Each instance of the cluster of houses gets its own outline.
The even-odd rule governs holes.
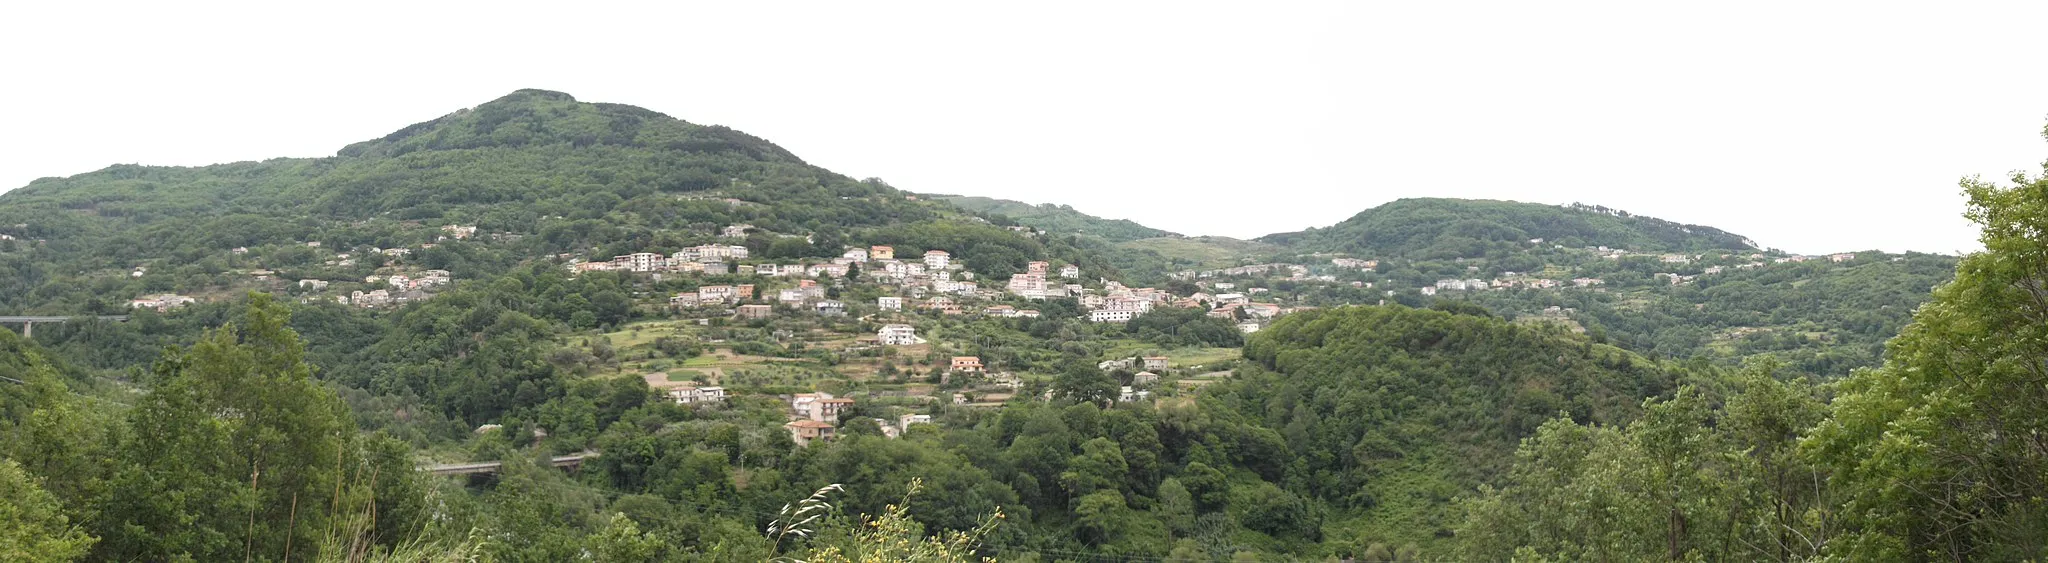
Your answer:
[[[150,309],[162,312],[181,307],[196,302],[195,298],[176,294],[158,294],[139,297],[130,301],[129,305],[131,309]]]
[[[1351,258],[1336,258],[1331,260],[1332,265],[1341,268],[1369,271],[1373,271],[1378,267],[1378,260],[1371,260]]]
[[[441,227],[444,234],[441,236],[444,238],[461,240],[471,238],[477,233],[477,227],[473,225],[446,225]]]
[[[1169,358],[1162,356],[1142,356],[1108,360],[1098,363],[1098,368],[1106,372],[1113,371],[1135,369],[1142,370],[1132,375],[1131,384],[1120,386],[1118,402],[1142,401],[1151,397],[1151,391],[1144,389],[1158,383],[1161,378],[1158,372],[1165,372],[1170,366]]]
[[[732,269],[728,267],[727,262],[747,259],[751,253],[745,246],[708,244],[683,249],[669,255],[646,252],[640,252],[617,256],[609,261],[596,261],[572,263],[568,266],[572,272],[607,271],[619,271],[640,273],[657,272],[690,272],[710,274],[721,274],[732,273]]]
[[[1269,263],[1199,271],[1191,270],[1176,272],[1169,275],[1176,279],[1186,280],[1236,276],[1262,276],[1278,270],[1285,270],[1289,272],[1289,279],[1301,280],[1309,278],[1307,266],[1295,264]],[[1376,267],[1377,261],[1368,261]]]
[[[818,392],[796,394],[790,398],[789,421],[785,425],[795,443],[800,446],[807,446],[815,441],[830,440],[835,436],[841,413],[856,403],[853,399],[835,398],[830,393]]]
[[[429,290],[447,285],[452,282],[452,276],[445,270],[431,269],[419,272],[417,276],[402,274],[393,274],[386,276],[369,276],[364,279],[365,284],[385,284],[387,288],[368,291],[356,290],[345,296],[336,296],[336,302],[361,307],[379,307],[400,305],[411,302],[424,300],[432,296]],[[299,280],[299,286],[319,290],[324,290],[330,282],[319,280]]]

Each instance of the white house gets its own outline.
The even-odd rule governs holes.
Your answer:
[[[884,345],[907,345],[923,343],[924,339],[918,337],[913,326],[906,324],[888,324],[880,328],[877,333],[878,341]]]
[[[924,255],[924,264],[928,269],[937,270],[942,270],[948,268],[951,258],[950,253],[942,250],[929,250]]]
[[[878,308],[882,310],[902,310],[904,298],[896,296],[882,296],[877,299]]]
[[[701,388],[688,385],[670,389],[668,395],[678,404],[696,404],[716,402],[723,402],[726,397],[726,392],[722,387],[710,386]]]

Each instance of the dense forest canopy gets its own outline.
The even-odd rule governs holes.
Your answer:
[[[1710,227],[1679,224],[1601,207],[1581,205],[1559,206],[1507,201],[1407,198],[1369,209],[1333,226],[1265,236],[1260,241],[1291,246],[1304,251],[1441,258],[1483,255],[1490,246],[1524,243],[1534,238],[1570,247],[1601,246],[1648,251],[1693,252],[1711,250],[1752,250],[1756,246],[1745,238]]]
[[[973,196],[935,195],[935,197],[969,210],[1000,216],[1022,225],[1048,232],[1067,234],[1083,234],[1114,242],[1179,235],[1173,233],[1144,226],[1126,219],[1105,219],[1081,213],[1066,205],[1044,204],[1034,205],[1010,200]]]

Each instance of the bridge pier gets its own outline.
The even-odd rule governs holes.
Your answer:
[[[23,335],[24,339],[32,338],[32,334],[33,322],[25,322],[23,325]]]

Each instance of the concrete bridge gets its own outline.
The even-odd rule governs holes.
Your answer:
[[[433,475],[455,475],[492,474],[501,470],[503,462],[499,461],[486,462],[461,463],[449,464],[437,464],[422,466],[420,469]],[[550,461],[551,465],[558,468],[579,468],[585,459],[598,457],[600,453],[592,451],[569,455],[552,457]]]
[[[48,316],[0,316],[0,324],[19,324],[23,326],[22,333],[23,337],[32,337],[32,328],[35,323],[61,323],[82,317]],[[130,317],[124,315],[116,315],[114,316],[98,316],[97,319],[124,322]]]

